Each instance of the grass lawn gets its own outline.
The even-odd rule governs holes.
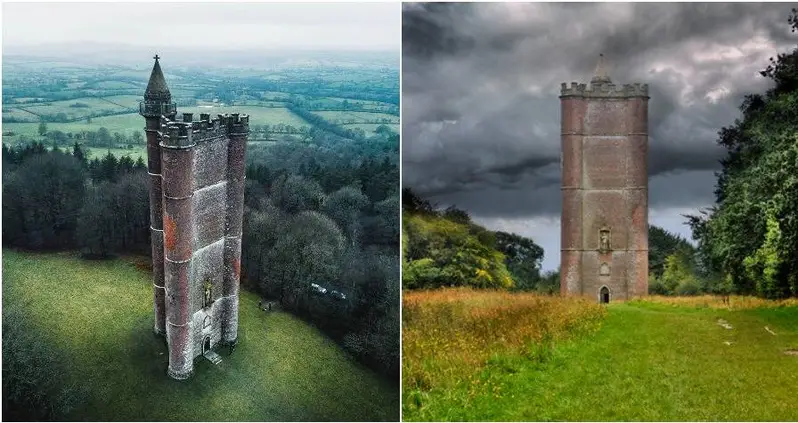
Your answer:
[[[63,377],[78,382],[89,390],[88,399],[67,418],[71,420],[172,421],[207,421],[314,420],[398,420],[399,384],[381,378],[357,363],[336,344],[313,327],[287,313],[277,311],[266,313],[258,309],[256,295],[242,291],[240,301],[239,345],[231,356],[222,348],[223,363],[215,367],[203,359],[195,360],[195,375],[187,381],[177,382],[166,377],[167,349],[164,340],[153,335],[152,296],[150,274],[137,268],[131,260],[86,261],[71,253],[37,254],[3,249],[3,303],[24,302],[26,313],[45,338],[67,350],[72,370]]]
[[[405,392],[404,420],[601,421],[729,421],[798,421],[798,356],[784,354],[786,349],[798,349],[798,307],[792,306],[735,310],[636,301],[609,305],[607,317],[596,334],[558,344],[546,359],[532,360],[516,356],[494,357],[479,375],[481,388],[470,394],[467,386],[460,386],[445,393],[425,393],[420,395],[422,407],[418,407]],[[727,329],[718,324],[719,318],[727,321],[732,329]]]

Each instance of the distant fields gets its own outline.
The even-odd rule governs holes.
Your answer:
[[[728,305],[713,297],[671,298],[656,297],[599,307],[591,301],[582,305],[557,297],[538,298],[496,293],[442,290],[426,292],[405,292],[403,311],[403,420],[412,421],[795,421],[798,417],[795,389],[798,384],[798,356],[786,353],[798,350],[798,301],[777,302],[734,296]],[[597,307],[606,310],[603,316],[589,311]]]
[[[127,109],[137,109],[140,97],[132,95],[118,95],[101,98],[83,98],[39,104],[10,105],[3,108],[3,118],[25,120],[25,122],[3,122],[3,141],[12,145],[18,141],[20,134],[33,139],[38,136],[39,118],[36,114],[49,115],[64,113],[68,119],[81,119],[73,122],[46,122],[48,130],[77,133],[84,131],[95,131],[104,126],[112,135],[115,131],[127,136],[136,131],[143,132],[144,120],[137,112],[109,116],[91,117],[91,123],[87,123],[87,118],[91,113],[121,112]],[[284,107],[262,107],[255,105],[244,105],[222,106],[215,105],[211,107],[178,107],[179,113],[188,112],[194,113],[196,118],[201,113],[208,113],[212,115],[228,113],[240,113],[250,115],[250,124],[274,126],[281,123],[295,127],[310,126],[307,122]],[[374,133],[377,127],[384,124],[396,132],[399,130],[399,116],[382,113],[373,113],[358,111],[313,111],[332,123],[348,128],[361,128],[367,133]],[[384,119],[390,123],[364,123],[364,122]],[[69,107],[75,104],[84,104],[89,107]],[[12,131],[15,135],[4,135]],[[277,106],[281,103],[270,103]]]
[[[257,307],[258,296],[242,290],[240,299],[239,344],[232,354],[220,347],[223,362],[215,367],[203,359],[196,359],[193,379],[181,382],[169,379],[166,374],[168,362],[167,348],[163,339],[153,335],[152,285],[146,257],[95,261],[82,260],[73,253],[38,254],[3,249],[3,310],[13,307],[21,310],[41,333],[43,341],[59,345],[66,353],[70,371],[49,383],[58,384],[74,381],[88,394],[66,420],[114,421],[396,421],[399,417],[399,383],[379,377],[358,363],[335,343],[309,324],[283,311],[264,312]]]
[[[188,112],[195,113],[195,119],[201,113],[209,113],[213,118],[216,114],[235,113],[248,114],[250,117],[250,125],[268,125],[272,126],[281,123],[295,127],[308,126],[310,125],[302,119],[285,108],[260,107],[256,106],[246,106],[232,105],[234,106],[214,107],[204,107],[178,108],[178,112]]]
[[[64,123],[48,122],[47,125],[48,130],[57,130],[76,133],[83,131],[97,131],[100,127],[104,127],[108,129],[110,133],[116,132],[130,134],[135,131],[143,132],[144,124],[144,118],[137,113],[130,113],[126,114],[98,117],[92,117],[90,125],[86,120]],[[38,131],[39,123],[23,123],[3,122],[3,132],[13,131],[16,135],[12,137],[3,136],[4,142],[13,141],[21,134],[31,137],[38,135]]]
[[[395,132],[399,131],[398,105],[386,102],[331,95],[330,87],[346,87],[340,92],[350,95],[358,90],[351,85],[359,83],[386,88],[395,87],[397,73],[367,70],[362,72],[353,67],[351,71],[330,70],[286,69],[267,71],[252,69],[218,69],[213,72],[179,69],[165,72],[172,98],[178,105],[178,112],[219,114],[228,113],[249,114],[251,126],[269,126],[272,132],[284,133],[282,125],[298,129],[312,125],[289,110],[286,102],[293,97],[301,100],[307,109],[333,124],[349,129],[361,128],[369,137],[383,123]],[[48,132],[59,131],[66,133],[71,145],[75,133],[96,131],[103,127],[113,136],[114,132],[129,138],[135,131],[143,134],[144,120],[137,112],[151,69],[147,64],[134,69],[122,66],[98,68],[58,61],[27,62],[10,60],[4,69],[3,144],[16,145],[22,136],[27,141],[39,141],[52,144],[53,138],[39,136],[39,123],[46,122]],[[265,81],[285,81],[285,87],[261,89],[245,85],[225,92],[216,92],[220,84],[229,84],[239,78],[260,78]],[[116,144],[112,150],[127,147],[128,140]],[[318,85],[318,95],[308,94],[315,91],[306,87]],[[258,139],[275,138],[271,135],[258,135]],[[179,105],[194,103],[198,106],[184,107]]]

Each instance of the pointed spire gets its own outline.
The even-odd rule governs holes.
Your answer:
[[[168,88],[162,71],[159,62],[160,57],[156,54],[154,57],[155,61],[147,87],[144,96],[147,101],[165,101],[167,102],[171,100],[171,95]]]
[[[607,67],[603,54],[600,53],[598,62],[595,69],[594,74],[591,80],[591,83],[612,83],[606,69]]]

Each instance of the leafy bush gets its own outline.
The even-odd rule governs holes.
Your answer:
[[[487,245],[480,241],[480,236],[488,243],[490,238],[484,229],[474,224],[460,224],[441,217],[413,215],[405,215],[403,222],[407,242],[405,255],[406,267],[403,278],[405,288],[428,288],[464,286],[478,288],[510,288],[514,283],[505,265],[505,256],[491,245]]]

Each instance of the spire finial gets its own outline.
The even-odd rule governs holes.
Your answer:
[[[157,53],[154,57],[155,61],[145,93],[145,99],[152,101],[171,101],[171,96],[169,91],[162,71],[159,62],[160,57]]]
[[[592,83],[610,83],[611,81],[606,69],[606,65],[604,55],[600,53],[599,57],[598,62],[595,69],[594,74],[591,80]]]

